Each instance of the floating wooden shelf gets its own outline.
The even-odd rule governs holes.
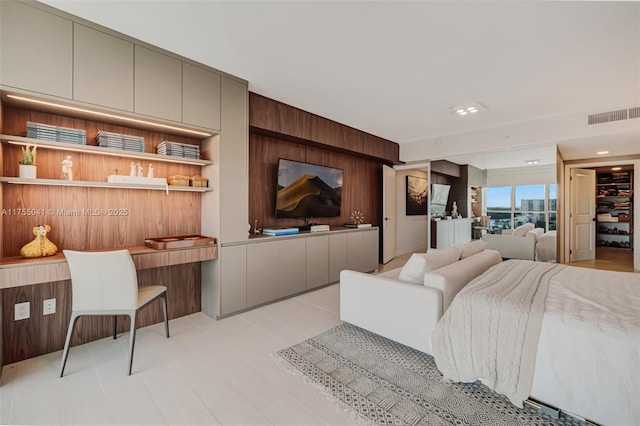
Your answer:
[[[59,179],[29,179],[14,177],[0,177],[0,182],[12,184],[33,185],[60,186],[91,187],[107,188],[112,189],[131,189],[148,190],[173,191],[196,192],[208,192],[213,191],[213,188],[205,187],[180,186],[168,185],[167,187],[158,185],[130,184],[122,183],[114,183],[90,181],[70,181]]]
[[[120,157],[141,159],[174,163],[204,166],[213,164],[213,161],[208,160],[194,159],[163,155],[152,153],[130,151],[115,149],[110,149],[92,145],[84,145],[35,139],[23,137],[7,135],[0,135],[0,140],[5,143],[14,143],[20,145],[34,145],[40,148],[77,152],[99,155],[115,156]]]

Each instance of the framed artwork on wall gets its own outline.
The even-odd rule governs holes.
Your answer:
[[[428,179],[414,176],[406,176],[406,215],[427,215],[428,187]]]

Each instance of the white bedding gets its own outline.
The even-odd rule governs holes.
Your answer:
[[[559,265],[560,269],[550,279],[538,345],[535,354],[535,369],[530,393],[533,397],[558,408],[604,424],[640,425],[640,403],[636,400],[640,392],[640,274],[603,271]],[[490,269],[487,274],[511,262],[537,263],[526,261],[507,261]],[[453,308],[459,303],[463,303],[464,298],[456,297],[448,312],[460,308]],[[469,377],[464,380],[487,379],[480,370],[474,378]],[[496,350],[483,347],[473,349],[474,353]],[[475,324],[469,315],[466,319],[469,329]],[[474,339],[474,344],[488,346],[479,339]],[[453,344],[454,348],[464,348],[462,344]],[[437,328],[432,338],[436,345]],[[454,332],[453,336],[467,334]],[[527,308],[517,307],[525,313]],[[474,280],[467,288],[475,284]],[[491,386],[491,379],[486,382]]]
[[[567,411],[606,425],[640,425],[640,327],[640,274],[605,271],[573,267],[568,267],[553,278],[547,295],[546,308],[539,340],[532,391],[532,397]]]
[[[545,300],[552,278],[566,267],[562,265],[519,260],[512,260],[496,265],[468,284],[456,297],[439,322],[432,335],[433,355],[438,368],[446,380],[469,382],[479,378],[491,388],[508,397],[513,404],[520,407],[530,394],[534,374],[535,356],[545,308]]]

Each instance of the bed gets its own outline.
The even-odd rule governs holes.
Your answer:
[[[509,260],[492,267],[465,287],[457,296],[438,324],[432,335],[433,354],[438,367],[447,380],[470,382],[479,379],[496,391],[504,394],[519,407],[528,396],[574,415],[607,425],[640,425],[640,405],[637,400],[640,390],[640,274],[597,270],[550,263],[516,260]]]

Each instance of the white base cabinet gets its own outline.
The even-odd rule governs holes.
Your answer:
[[[461,218],[459,219],[432,221],[431,236],[432,234],[431,248],[441,249],[446,248],[452,245],[466,243],[471,241],[472,219],[466,218]]]
[[[265,237],[234,243],[223,243],[218,258],[220,270],[219,310],[216,316],[225,316],[310,290],[339,280],[340,270],[351,269],[363,272],[377,271],[378,263],[378,227],[364,229],[337,230],[323,233],[313,233],[279,237]]]

